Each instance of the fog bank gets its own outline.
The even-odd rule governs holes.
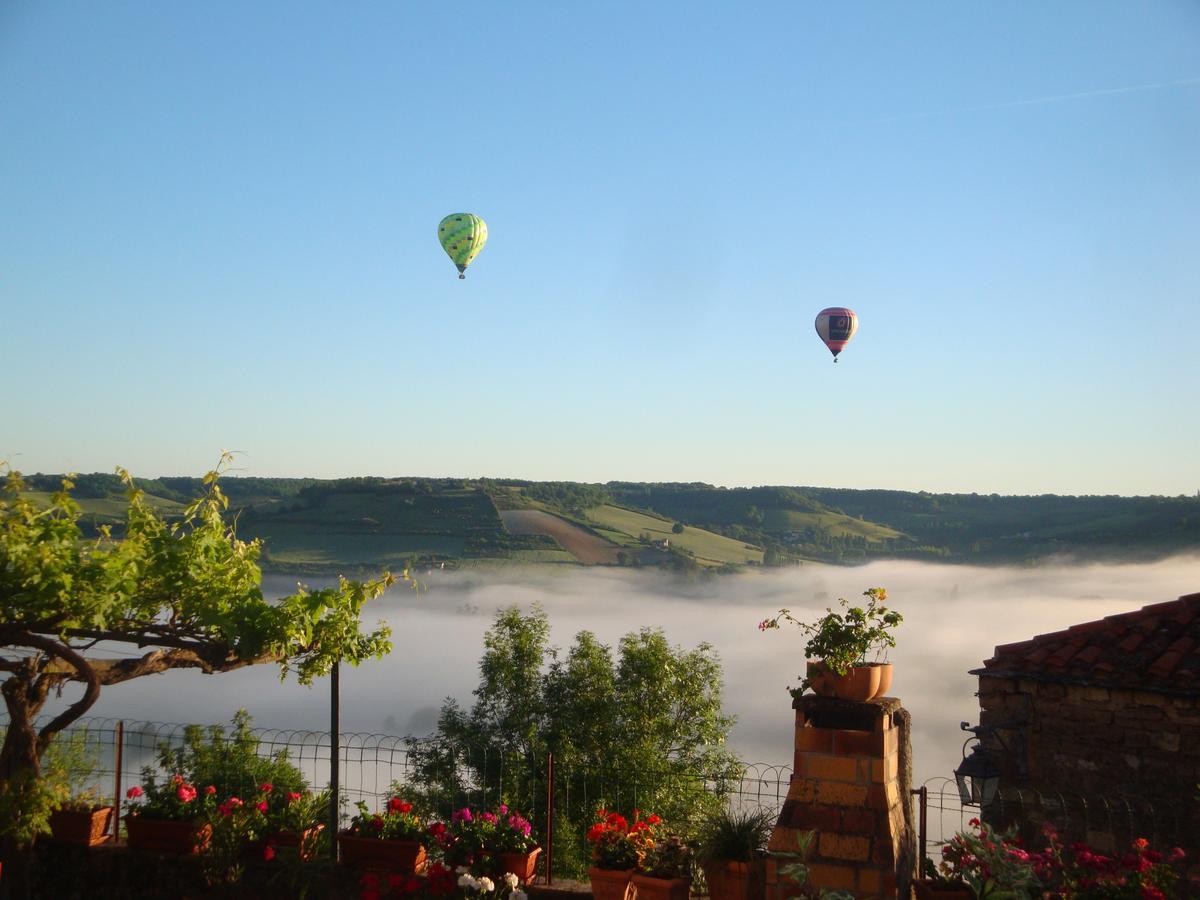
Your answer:
[[[588,629],[609,645],[641,626],[662,627],[672,643],[691,647],[704,640],[718,649],[725,672],[724,710],[738,719],[730,740],[735,750],[749,762],[790,763],[792,751],[791,699],[786,690],[803,668],[803,640],[795,629],[760,634],[756,622],[786,605],[799,617],[813,617],[841,596],[852,600],[870,586],[886,586],[890,604],[905,615],[891,659],[897,666],[892,691],[913,714],[914,774],[917,782],[950,772],[960,757],[960,720],[977,721],[976,679],[966,673],[991,655],[994,646],[1200,590],[1200,557],[1189,556],[1148,564],[983,568],[885,560],[854,569],[817,564],[688,582],[660,572],[602,568],[502,569],[464,573],[417,572],[426,590],[395,589],[368,608],[368,619],[379,617],[391,624],[395,649],[388,658],[342,671],[342,722],[345,731],[425,734],[433,730],[437,708],[448,695],[470,705],[484,634],[498,608],[514,604],[527,608],[538,602],[549,612],[553,644],[568,647],[578,631]],[[263,727],[325,729],[329,723],[327,682],[307,688],[280,682],[274,667],[256,667],[214,677],[180,670],[105,689],[91,715],[171,722],[223,722],[244,706]],[[269,575],[264,588],[275,597],[293,590],[297,579]]]

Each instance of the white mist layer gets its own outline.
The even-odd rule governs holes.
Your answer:
[[[658,572],[614,569],[497,570],[468,573],[418,573],[428,590],[395,589],[367,610],[392,625],[395,650],[385,659],[342,670],[342,730],[423,735],[432,732],[443,697],[454,697],[468,707],[477,682],[483,635],[498,608],[514,604],[526,609],[539,602],[549,614],[553,643],[566,649],[578,631],[588,629],[609,645],[642,626],[662,628],[671,642],[688,648],[707,641],[719,651],[725,674],[724,708],[737,719],[730,745],[747,762],[791,764],[793,714],[787,690],[803,667],[803,639],[797,630],[759,633],[756,623],[786,605],[800,618],[812,618],[841,597],[856,599],[868,586],[886,586],[890,605],[905,615],[891,659],[896,667],[892,691],[912,714],[915,781],[948,775],[961,757],[960,721],[978,722],[977,679],[967,673],[992,655],[993,647],[1200,590],[1200,557],[1181,557],[1151,564],[983,568],[885,560],[855,569],[811,564],[798,569],[757,571],[689,583]],[[322,730],[329,722],[327,680],[309,688],[279,681],[275,668],[262,666],[215,676],[180,670],[106,688],[90,715],[165,722],[225,722],[243,706],[261,727]],[[270,575],[263,586],[274,597],[293,590],[296,579]]]

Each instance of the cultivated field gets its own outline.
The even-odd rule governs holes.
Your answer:
[[[514,509],[501,511],[500,515],[506,528],[513,534],[542,534],[550,536],[582,563],[616,565],[618,547],[553,514],[538,510]]]
[[[590,508],[587,512],[588,519],[599,528],[613,530],[636,538],[646,533],[651,540],[668,539],[671,545],[692,553],[698,561],[716,564],[733,563],[762,562],[763,551],[739,541],[701,529],[686,526],[681,534],[672,533],[673,521],[610,505]]]

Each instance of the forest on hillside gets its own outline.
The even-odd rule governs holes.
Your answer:
[[[243,536],[263,538],[266,567],[315,572],[423,561],[513,560],[527,562],[573,561],[569,553],[547,534],[511,533],[503,521],[505,510],[542,510],[621,547],[620,564],[696,566],[688,545],[708,547],[705,565],[792,565],[810,560],[853,565],[880,558],[907,558],[988,564],[1017,564],[1051,556],[1067,556],[1083,560],[1144,560],[1200,550],[1200,496],[1010,496],[784,486],[726,488],[700,483],[609,482],[602,484],[496,479],[362,477],[330,480],[226,476],[221,482]],[[119,526],[125,488],[115,474],[73,475],[74,492],[94,526]],[[167,512],[201,492],[199,477],[164,477],[136,482]],[[63,476],[38,474],[25,477],[30,490],[48,493],[59,488]],[[644,551],[677,535],[677,545],[659,556]],[[722,545],[740,551],[723,558]]]

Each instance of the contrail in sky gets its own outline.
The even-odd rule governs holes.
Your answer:
[[[1036,98],[984,105],[955,108],[931,112],[907,114],[868,120],[862,124],[886,123],[938,117],[966,113],[1007,109],[1088,98],[1141,92],[1173,87],[1200,85],[1200,77],[1172,81],[1047,96]]]

